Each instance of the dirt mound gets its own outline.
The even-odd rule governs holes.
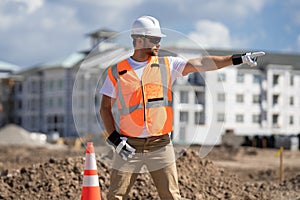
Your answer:
[[[10,124],[0,129],[0,145],[6,144],[4,145],[13,145],[32,146],[40,146],[45,145],[38,140],[33,137],[33,134],[32,134],[21,127],[14,124]]]
[[[242,183],[237,176],[229,173],[222,169],[215,166],[212,161],[200,158],[196,152],[191,150],[188,150],[180,153],[182,154],[177,161],[180,189],[181,194],[183,198],[190,199],[262,199],[294,199],[299,198],[300,180],[300,174],[292,179],[281,184],[251,183]],[[80,199],[83,174],[84,161],[83,156],[76,156],[63,159],[57,159],[51,158],[45,163],[33,165],[30,167],[24,167],[18,170],[3,170],[0,175],[0,199]],[[154,185],[148,173],[139,176],[130,194],[130,199],[159,199]],[[100,161],[97,165],[99,173],[99,181],[103,198],[105,200],[109,185],[109,178],[110,166]],[[99,155],[96,160],[100,160]]]
[[[253,183],[243,183],[237,176],[226,171],[222,168],[216,167],[212,161],[205,159],[200,159],[197,152],[193,151],[187,151],[178,159],[177,164],[179,177],[180,189],[183,197],[190,199],[262,199],[274,199],[284,199],[295,198],[298,194],[299,198],[300,180],[300,175],[291,180],[285,182],[280,185],[273,184],[259,183],[251,184]]]

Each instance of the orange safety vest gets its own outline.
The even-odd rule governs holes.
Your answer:
[[[153,136],[157,136],[166,134],[172,131],[173,112],[172,105],[171,79],[169,61],[167,57],[150,56],[147,64],[140,79],[135,72],[127,60],[122,61],[113,66],[108,69],[108,76],[116,88],[117,89],[118,97],[117,101],[120,117],[119,127],[121,134],[132,137],[138,137],[142,133],[145,123],[149,133]]]

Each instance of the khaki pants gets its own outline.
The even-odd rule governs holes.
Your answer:
[[[149,172],[157,189],[159,195],[162,200],[172,199],[179,200],[180,196],[178,184],[178,180],[174,150],[169,135],[168,134],[159,137],[141,138],[128,138],[127,142],[135,148],[136,148],[136,155],[131,159],[125,161],[117,154],[115,154],[111,176],[111,180],[110,187],[107,198],[110,200],[119,200],[128,199],[128,194],[136,179],[138,174],[149,170]],[[146,171],[144,166],[148,169]]]

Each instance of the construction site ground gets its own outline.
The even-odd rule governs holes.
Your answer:
[[[176,146],[177,161],[180,189],[181,194],[184,199],[283,199],[300,199],[300,151],[293,151],[285,150],[283,155],[284,177],[284,181],[280,183],[279,176],[279,155],[275,156],[277,149],[261,149],[249,147],[243,147],[236,149],[228,147],[214,147],[206,157],[200,159],[199,152],[201,147],[188,147]],[[80,149],[62,148],[59,146],[50,148],[40,147],[29,147],[0,145],[0,199],[80,199],[82,182],[85,151],[84,146]],[[99,181],[101,188],[102,199],[106,199],[106,195],[109,185],[109,179],[110,165],[112,153],[109,147],[103,146],[96,147],[97,163],[99,174]],[[139,176],[130,194],[130,199],[159,199],[155,188],[148,173],[144,175]]]

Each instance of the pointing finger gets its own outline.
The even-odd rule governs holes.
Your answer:
[[[254,52],[249,56],[252,58],[262,56],[266,55],[265,54],[265,52],[261,52],[263,51],[259,52]]]

